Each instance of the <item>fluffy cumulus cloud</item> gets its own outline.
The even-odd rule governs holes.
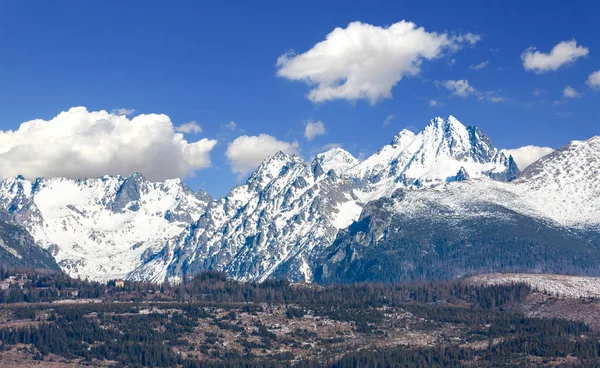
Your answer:
[[[237,174],[240,178],[248,174],[255,169],[265,158],[274,154],[280,151],[287,153],[299,153],[299,146],[298,142],[291,142],[281,141],[272,136],[266,134],[262,134],[257,136],[252,136],[244,135],[237,138],[228,145],[225,153],[230,163],[232,172]]]
[[[182,124],[175,128],[176,131],[180,133],[193,134],[197,134],[201,132],[202,132],[202,127],[199,125],[194,121],[192,121]]]
[[[401,21],[388,27],[381,27],[359,22],[350,23],[346,28],[336,28],[322,41],[313,46],[310,50],[300,54],[288,52],[277,59],[278,76],[293,80],[304,81],[313,87],[307,95],[312,102],[320,102],[338,99],[354,100],[364,99],[369,100],[372,104],[383,98],[392,98],[391,90],[403,77],[417,75],[420,71],[420,66],[423,61],[438,58],[447,50],[453,52],[466,45],[472,45],[480,40],[480,36],[472,34],[450,36],[445,33],[428,32],[412,22]]]
[[[563,90],[563,97],[566,98],[577,98],[581,97],[581,94],[576,90],[572,87],[567,85]]]
[[[572,40],[570,41],[563,41],[554,46],[549,53],[545,53],[538,51],[535,47],[531,47],[525,50],[521,56],[525,70],[533,71],[537,73],[542,73],[556,70],[561,67],[572,63],[579,58],[588,55],[589,49],[585,47],[578,45],[576,40]]]
[[[99,177],[107,174],[128,176],[137,171],[141,172],[150,180],[162,180],[170,178],[183,177],[192,174],[197,170],[209,167],[211,163],[209,153],[218,141],[204,138],[194,142],[187,142],[181,134],[176,133],[169,116],[156,114],[140,115],[130,119],[125,116],[105,111],[89,112],[83,107],[75,107],[49,120],[34,120],[22,123],[16,131],[0,131],[0,177],[5,178],[21,174],[29,178],[59,176],[73,178]]]
[[[588,78],[586,83],[592,88],[600,90],[600,70],[599,70],[590,74]]]
[[[545,156],[554,151],[552,148],[546,147],[540,147],[530,145],[515,149],[511,149],[505,150],[505,153],[512,155],[518,167],[523,170],[530,165],[542,157]]]
[[[306,139],[310,141],[311,140],[318,136],[325,135],[326,133],[326,129],[324,123],[320,121],[319,121],[314,122],[310,121],[306,124],[305,128],[305,132],[304,134]]]

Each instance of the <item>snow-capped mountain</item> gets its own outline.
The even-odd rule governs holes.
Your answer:
[[[271,277],[285,277],[300,281],[313,281],[318,270],[318,279],[326,281],[327,271],[361,255],[347,238],[360,239],[360,247],[371,252],[381,242],[396,240],[392,235],[408,223],[421,232],[432,231],[426,226],[438,226],[460,236],[478,227],[493,232],[499,230],[485,221],[521,223],[534,234],[539,227],[562,234],[562,229],[578,236],[578,231],[598,232],[600,141],[597,137],[584,142],[576,142],[545,157],[521,173],[513,160],[500,150],[477,127],[466,127],[451,115],[448,119],[435,118],[418,134],[405,130],[367,159],[360,161],[339,147],[317,155],[311,162],[280,152],[264,161],[243,185],[235,187],[223,198],[214,200],[205,193],[194,193],[179,180],[150,183],[137,173],[128,178],[107,176],[99,179],[73,180],[59,178],[41,179],[31,182],[20,176],[0,182],[0,211],[9,221],[26,229],[39,246],[50,251],[61,268],[71,275],[101,280],[123,277],[131,279],[160,281],[208,270],[223,270],[236,279],[261,281]],[[352,249],[352,258],[346,258],[348,249]],[[583,242],[576,249],[585,249],[587,243]]]
[[[318,159],[309,164],[298,156],[279,152],[262,163],[245,184],[234,188],[227,196],[209,204],[206,211],[197,222],[182,235],[174,251],[175,256],[171,262],[164,262],[162,266],[168,266],[170,275],[176,276],[188,272],[193,273],[210,269],[224,270],[233,277],[243,280],[263,280],[271,275],[283,273],[293,275],[294,279],[311,280],[312,276],[309,265],[313,253],[331,244],[339,229],[347,226],[359,215],[361,207],[347,182],[339,178],[333,170],[325,172]]]
[[[179,235],[189,224],[198,219],[211,199],[206,193],[194,193],[178,179],[157,183],[148,182],[141,174],[137,173],[128,178],[117,176],[107,176],[97,179],[73,180],[62,178],[38,179],[32,182],[22,177],[11,178],[0,183],[0,207],[9,220],[21,226],[31,234],[39,246],[50,251],[61,268],[72,276],[103,280],[124,277],[144,263],[146,256],[163,247],[165,243]],[[147,274],[148,278],[155,279],[165,278],[159,269],[157,274]]]
[[[391,281],[422,277],[455,277],[470,273],[510,270],[533,272],[562,272],[597,275],[600,271],[600,137],[595,137],[585,141],[575,141],[541,159],[529,167],[516,179],[510,182],[502,182],[484,178],[448,183],[422,190],[398,190],[390,197],[371,202],[366,206],[357,222],[341,233],[322,259],[317,262],[317,280],[322,282]],[[382,273],[378,267],[385,264],[387,273]]]
[[[361,181],[356,194],[365,202],[371,200],[390,195],[398,188],[409,188],[418,189],[434,186],[444,182],[457,181],[470,178],[488,177],[503,181],[513,180],[519,173],[519,169],[511,158],[495,148],[492,142],[476,127],[466,127],[451,115],[448,119],[434,118],[419,135],[405,129],[396,135],[390,144],[385,146],[364,161],[345,170],[342,175],[354,181]]]
[[[187,272],[193,273],[210,269],[224,270],[233,277],[244,280],[263,280],[269,277],[284,276],[297,280],[312,281],[312,265],[321,252],[333,242],[338,231],[357,219],[366,202],[391,194],[397,188],[420,189],[446,182],[483,177],[499,180],[510,180],[520,172],[511,158],[496,150],[490,140],[476,128],[467,128],[451,116],[447,119],[436,118],[419,134],[403,131],[374,155],[361,162],[339,147],[318,155],[310,164],[300,158],[280,153],[264,161],[244,185],[234,188],[227,196],[209,205],[206,212],[180,239],[174,251],[173,261],[163,261],[159,267],[169,266],[169,275],[177,276]]]

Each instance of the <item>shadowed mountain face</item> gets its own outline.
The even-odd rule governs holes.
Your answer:
[[[419,278],[452,278],[477,273],[504,271],[600,275],[600,150],[600,140],[596,137],[586,141],[572,143],[543,158],[523,172],[520,177],[509,183],[474,180],[459,182],[421,191],[398,191],[390,198],[383,198],[369,203],[362,212],[360,219],[338,234],[337,239],[315,264],[315,281],[324,283],[370,281],[394,282]]]
[[[0,219],[0,265],[11,268],[17,267],[58,270],[60,269],[51,254],[37,245],[34,240],[28,232],[18,226],[12,225]]]
[[[600,243],[584,232],[575,232],[538,219],[520,214],[500,205],[482,203],[470,207],[472,214],[467,216],[439,205],[432,201],[425,204],[435,216],[424,214],[416,221],[413,216],[395,212],[393,206],[402,204],[400,199],[394,198],[371,202],[363,212],[361,219],[339,233],[335,242],[315,264],[315,282],[324,283],[379,282],[396,282],[417,279],[449,279],[474,274],[500,271],[592,275],[600,275]]]
[[[599,138],[573,143],[540,160],[521,173],[511,156],[507,157],[477,127],[466,127],[451,115],[448,119],[435,118],[418,134],[405,130],[362,162],[340,147],[317,155],[311,162],[280,152],[264,161],[243,185],[235,187],[225,196],[215,201],[204,192],[194,193],[177,179],[153,184],[138,173],[128,178],[106,176],[98,179],[74,180],[57,178],[29,181],[21,176],[0,182],[0,208],[8,221],[25,229],[40,247],[51,252],[59,267],[70,274],[100,280],[115,278],[161,281],[209,270],[219,270],[238,280],[263,280],[282,276],[297,281],[397,280],[414,278],[451,277],[473,272],[512,269],[519,271],[552,270],[595,274],[596,251],[600,221]]]

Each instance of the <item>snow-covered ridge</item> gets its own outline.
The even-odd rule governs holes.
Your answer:
[[[282,275],[298,280],[312,281],[311,264],[325,248],[333,242],[339,230],[348,226],[360,216],[362,208],[368,201],[392,194],[396,189],[423,189],[443,183],[482,177],[500,180],[509,180],[519,172],[512,160],[496,149],[488,138],[476,127],[467,128],[452,116],[447,119],[435,118],[419,135],[405,130],[394,137],[390,143],[362,162],[340,147],[317,155],[310,164],[297,156],[280,152],[264,161],[244,185],[235,188],[223,198],[209,205],[206,212],[192,228],[182,236],[174,251],[178,256],[169,267],[170,274],[177,275],[184,271],[193,272],[209,269],[224,270],[234,277],[244,280],[263,280],[268,277]]]
[[[555,295],[568,298],[579,298],[583,297],[600,298],[600,278],[596,277],[588,277],[564,275],[544,274],[527,274],[519,273],[513,274],[509,273],[505,274],[499,273],[487,274],[472,277],[468,280],[478,284],[489,285],[499,285],[515,283],[525,283],[535,290],[549,294]]]
[[[124,278],[160,281],[206,270],[221,270],[240,280],[263,280],[269,277],[285,276],[294,280],[311,281],[314,262],[335,239],[339,231],[358,219],[366,203],[402,190],[408,193],[398,204],[396,210],[414,217],[416,221],[428,211],[420,211],[432,201],[452,209],[461,216],[470,216],[478,204],[491,203],[565,227],[600,229],[599,202],[600,139],[594,138],[584,142],[574,142],[534,163],[521,176],[513,160],[495,147],[489,138],[476,127],[466,127],[451,115],[448,119],[434,118],[418,135],[405,129],[367,159],[360,161],[339,147],[317,155],[311,162],[280,152],[266,159],[243,185],[236,186],[223,198],[214,201],[205,193],[194,193],[178,179],[157,183],[147,182],[140,173],[127,178],[117,176],[80,180],[57,178],[30,181],[20,176],[0,181],[0,210],[28,231],[40,246],[51,250],[62,269],[72,275],[102,280]]]
[[[94,179],[73,180],[64,178],[38,179],[32,182],[22,177],[8,179],[0,182],[0,208],[31,234],[40,246],[50,250],[61,267],[72,276],[100,280],[125,277],[134,269],[142,265],[146,256],[160,249],[171,239],[176,237],[192,222],[199,218],[210,199],[206,193],[194,193],[178,179],[157,183],[148,182],[141,174],[137,173],[130,177],[110,176]],[[157,269],[158,274],[151,277],[164,278],[164,272]]]
[[[383,147],[377,152],[353,167],[344,171],[343,175],[354,180],[360,180],[366,185],[361,185],[356,193],[364,202],[391,195],[396,189],[403,188],[420,189],[434,186],[442,183],[470,178],[489,177],[498,180],[508,181],[519,175],[519,170],[513,160],[502,152],[495,148],[491,140],[475,127],[466,127],[452,116],[447,119],[436,117],[418,134],[405,130],[396,135],[390,144]]]

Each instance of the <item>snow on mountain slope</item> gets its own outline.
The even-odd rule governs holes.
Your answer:
[[[514,183],[516,186],[524,188],[525,193],[522,194],[527,201],[540,212],[552,218],[565,226],[588,227],[600,230],[600,136],[596,136],[584,141],[573,141],[567,145],[542,158],[527,168]]]
[[[141,174],[135,174],[128,178],[107,176],[97,179],[74,180],[62,178],[38,179],[33,183],[20,176],[0,182],[0,206],[15,222],[24,227],[41,247],[50,250],[61,268],[72,276],[100,280],[105,280],[125,277],[132,271],[143,264],[145,256],[162,248],[167,241],[178,236],[188,224],[198,219],[210,199],[207,194],[195,194],[178,179],[168,180],[162,183],[152,183],[145,180]],[[149,278],[164,278],[164,270],[156,270],[148,274]]]
[[[354,166],[358,164],[359,160],[357,159],[348,152],[340,148],[335,148],[330,150],[323,153],[317,155],[316,160],[320,165],[325,172],[326,172],[332,169],[336,171],[337,173],[341,173]]]
[[[119,277],[134,279],[160,281],[206,270],[221,270],[240,280],[264,280],[269,277],[285,276],[295,280],[312,281],[314,263],[321,253],[334,242],[338,233],[358,219],[366,202],[393,195],[394,210],[418,221],[425,216],[443,218],[440,208],[449,210],[455,217],[476,215],[493,219],[503,215],[489,209],[500,207],[565,228],[597,229],[600,223],[599,188],[600,139],[596,137],[584,142],[575,142],[539,160],[521,174],[511,157],[496,149],[490,140],[477,127],[466,127],[450,115],[449,119],[435,118],[418,134],[405,130],[396,135],[390,143],[362,162],[343,149],[336,148],[320,154],[311,162],[280,152],[264,161],[243,185],[233,188],[224,198],[214,201],[204,193],[194,193],[178,180],[168,180],[163,183],[149,183],[139,173],[127,178],[109,176],[97,179],[71,180],[58,178],[29,181],[19,176],[0,182],[0,207],[15,223],[23,226],[43,248],[50,250],[61,267],[71,275],[103,280]]]
[[[589,277],[562,275],[545,274],[499,273],[489,274],[477,275],[468,279],[476,284],[489,285],[499,285],[517,283],[524,283],[530,285],[534,290],[538,290],[542,292],[569,298],[576,298],[587,297],[600,298],[600,278],[596,277]]]
[[[243,280],[262,280],[278,272],[278,268],[287,262],[296,264],[289,270],[295,279],[311,280],[310,270],[303,268],[311,254],[332,242],[340,226],[346,226],[359,214],[361,207],[344,180],[340,179],[334,171],[325,172],[319,163],[323,157],[318,158],[312,163],[308,163],[297,156],[280,152],[265,160],[244,185],[235,188],[226,196],[208,206],[206,212],[181,240],[175,251],[180,256],[170,267],[169,273],[175,276],[185,272],[196,272],[208,269],[224,270],[234,277]],[[341,155],[346,156],[343,152],[337,151]]]
[[[311,281],[312,275],[310,265],[323,249],[331,244],[339,230],[348,226],[358,218],[366,201],[388,195],[398,188],[419,189],[445,182],[474,177],[489,177],[503,180],[518,172],[512,161],[494,148],[490,140],[476,128],[467,128],[451,116],[446,120],[436,117],[418,136],[406,129],[395,136],[392,142],[361,163],[344,149],[336,148],[320,154],[310,164],[299,157],[280,153],[265,160],[244,185],[235,188],[225,197],[209,205],[205,214],[180,238],[172,252],[175,256],[169,267],[168,275],[176,277],[184,273],[193,273],[210,269],[224,270],[231,276],[243,280],[261,280],[282,274],[295,280]]]
[[[462,178],[466,172],[469,178],[488,177],[499,180],[510,180],[517,176],[519,171],[511,158],[495,148],[491,141],[476,127],[466,127],[451,115],[448,119],[435,118],[417,135],[405,129],[395,137],[390,145],[385,146],[364,161],[345,171],[343,175],[354,180],[360,180],[363,184],[357,189],[356,194],[364,202],[389,195],[399,188],[411,188],[416,189],[433,186]]]
[[[488,203],[503,207],[521,214],[543,220],[565,228],[596,230],[600,229],[600,137],[595,137],[585,141],[575,141],[543,158],[528,168],[517,179],[510,182],[495,181],[488,178],[480,178],[457,182],[450,182],[423,190],[409,191],[394,196],[395,200],[394,211],[416,219],[427,217],[443,216],[444,214],[431,211],[447,211],[457,216],[467,217],[473,215],[481,216]],[[489,213],[490,219],[501,215],[497,213]],[[429,203],[436,203],[435,208]]]

